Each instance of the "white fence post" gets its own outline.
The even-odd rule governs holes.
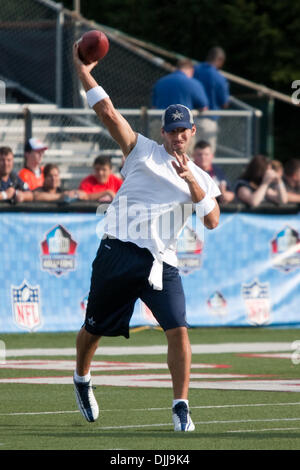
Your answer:
[[[6,85],[4,81],[0,80],[0,104],[5,104],[6,102]]]

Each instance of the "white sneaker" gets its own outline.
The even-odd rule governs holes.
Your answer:
[[[191,419],[189,410],[187,404],[184,402],[179,402],[172,408],[173,415],[174,431],[182,431],[186,432],[195,430],[195,427],[193,422]]]
[[[76,382],[73,376],[74,387],[76,399],[78,406],[81,413],[85,418],[89,422],[94,422],[98,418],[99,414],[99,410],[98,405],[93,392],[93,388],[91,384],[91,380],[85,383]]]

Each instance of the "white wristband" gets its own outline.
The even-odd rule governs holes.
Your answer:
[[[109,97],[109,96],[101,86],[97,86],[93,88],[92,88],[86,92],[87,99],[89,107],[92,108],[98,102],[104,99]]]
[[[196,210],[199,216],[201,217],[205,216],[211,212],[214,208],[215,207],[215,203],[214,199],[213,199],[207,195],[202,199],[202,200],[197,203],[195,203]]]
[[[2,200],[7,200],[8,198],[6,191],[3,191],[1,192]]]

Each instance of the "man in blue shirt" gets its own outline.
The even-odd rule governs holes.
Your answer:
[[[210,110],[218,110],[228,107],[229,99],[229,85],[227,79],[218,71],[223,67],[226,58],[224,50],[219,47],[214,47],[208,51],[206,62],[195,66],[194,73],[194,78],[202,84],[205,90],[208,100]],[[218,118],[214,116],[209,118],[201,118],[197,123],[198,132],[203,140],[208,140],[212,148],[214,154],[216,150],[217,133],[218,131],[217,120]]]
[[[198,81],[193,78],[194,70],[193,63],[188,59],[181,59],[177,65],[177,70],[159,79],[154,86],[152,97],[152,104],[155,109],[166,109],[169,105],[176,104],[181,104],[191,109],[204,110],[208,108],[208,101],[203,86]]]
[[[159,79],[155,84],[152,91],[152,106],[157,109],[166,109],[169,105],[176,104],[181,104],[192,110],[195,109],[201,111],[208,109],[208,100],[203,87],[198,80],[193,79],[194,71],[194,66],[191,60],[187,59],[182,59],[177,62],[177,69],[173,72]],[[154,117],[151,118],[150,125],[150,137],[162,144],[161,127],[161,120]],[[190,153],[195,143],[195,140],[193,136],[187,153]]]

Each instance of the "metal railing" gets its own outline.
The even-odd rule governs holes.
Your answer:
[[[54,105],[33,105],[0,105],[0,140],[1,144],[12,142],[17,158],[20,152],[19,147],[23,147],[24,141],[33,136],[44,140],[57,155],[67,153],[60,150],[72,148],[72,143],[84,143],[88,149],[88,144],[94,143],[97,151],[104,151],[108,153],[116,154],[117,146],[106,129],[101,123],[93,110],[80,108],[76,109],[58,108]],[[248,107],[250,109],[207,111],[203,112],[193,111],[195,119],[205,117],[218,117],[219,121],[220,133],[218,141],[218,153],[223,163],[228,161],[241,163],[248,160],[253,154],[253,147],[254,135],[253,121],[262,114]],[[155,122],[160,129],[162,110],[155,110],[144,107],[139,109],[120,109],[121,114],[128,120],[133,129],[151,138],[155,137],[152,130]],[[74,148],[68,154],[76,155],[78,151]]]
[[[118,172],[122,164],[122,152],[107,130],[102,124],[93,110],[80,108],[74,109],[59,108],[55,105],[0,105],[0,146],[5,145],[12,147],[15,157],[15,166],[17,170],[23,166],[24,158],[24,142],[32,136],[38,138],[47,144],[48,148],[43,159],[44,164],[53,163],[60,165],[62,179],[72,181],[74,185],[84,176],[90,172],[95,157],[99,155],[107,155],[111,157],[114,170]],[[215,162],[226,166],[226,171],[229,179],[234,179],[241,166],[245,165],[255,152],[254,146],[257,139],[255,132],[260,115],[257,111],[251,108],[249,109],[236,110],[208,111],[201,113],[193,111],[195,122],[202,117],[218,117],[219,129]],[[159,142],[162,111],[144,108],[137,109],[118,109],[135,131]]]

